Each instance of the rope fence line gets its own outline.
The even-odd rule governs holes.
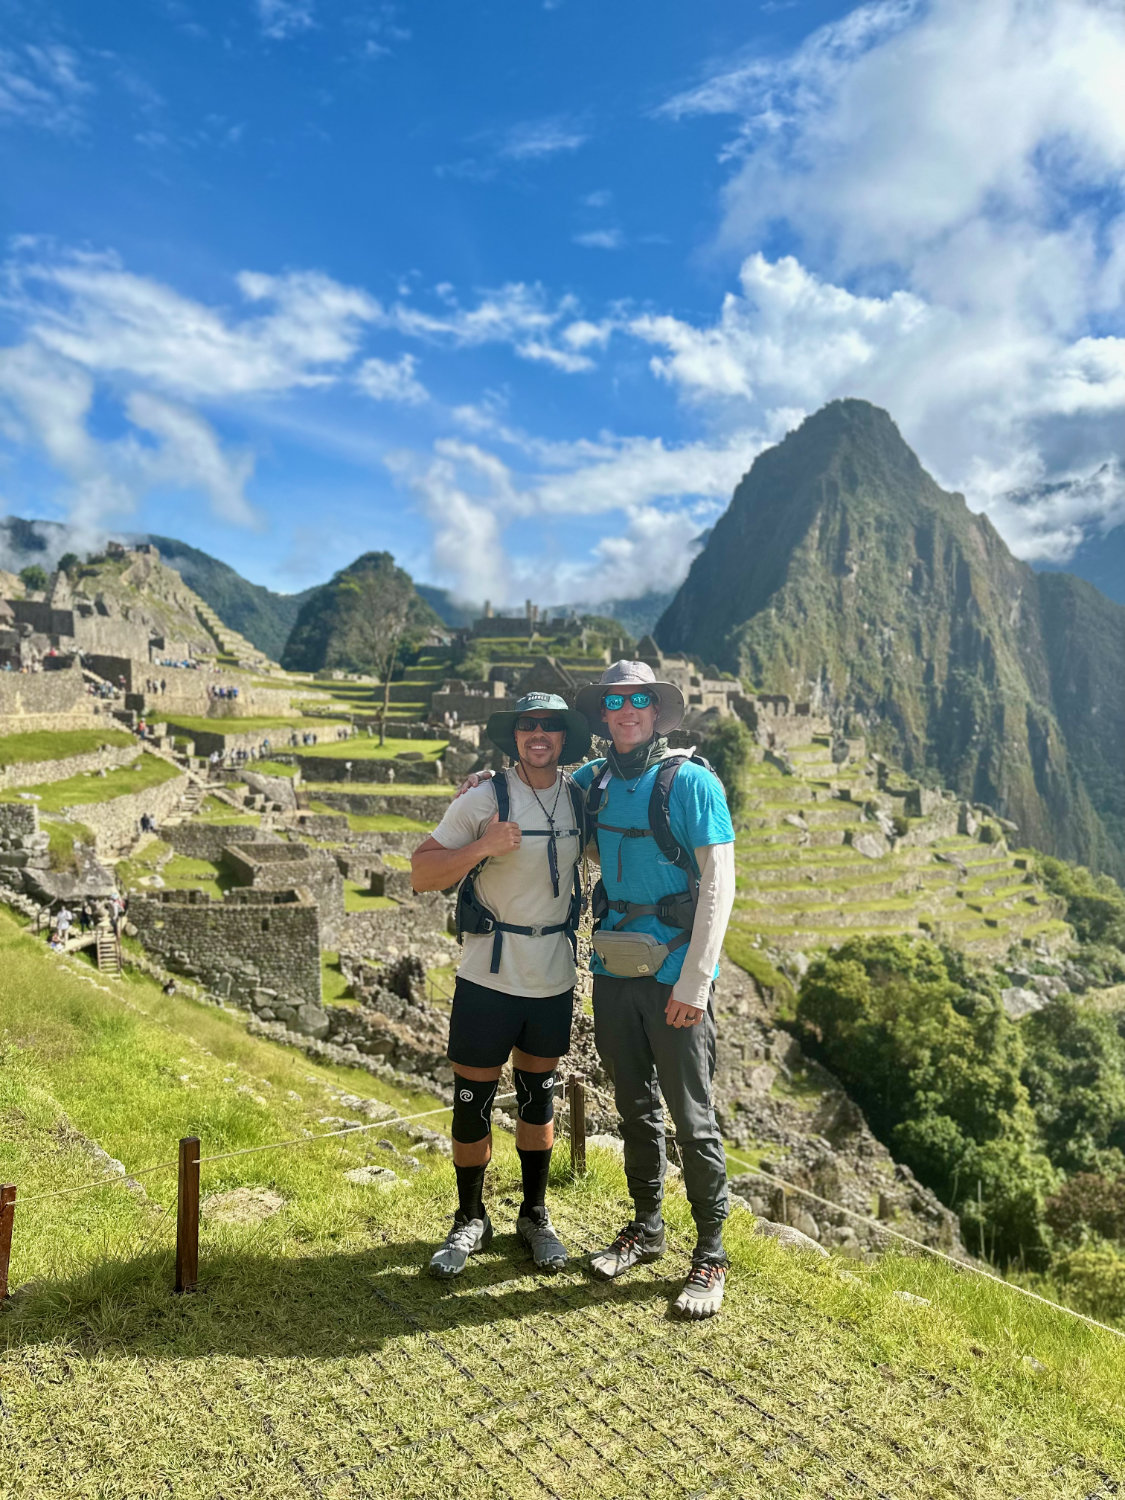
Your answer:
[[[829,1208],[843,1213],[881,1234],[886,1235],[928,1255],[948,1263],[960,1271],[970,1273],[996,1283],[1003,1287],[1121,1339],[1125,1339],[1125,1331],[1106,1324],[1046,1297],[970,1262],[966,1262],[890,1228],[875,1219],[827,1199],[809,1189],[803,1188],[749,1164],[728,1149],[726,1153],[728,1159],[743,1167],[746,1173],[787,1191],[793,1192]]]
[[[50,1198],[88,1191],[105,1184],[118,1184],[178,1166],[176,1270],[175,1291],[193,1291],[198,1283],[199,1183],[201,1165],[265,1151],[307,1145],[448,1113],[452,1106],[442,1106],[321,1133],[229,1152],[201,1155],[198,1137],[182,1138],[178,1160],[149,1166],[134,1173],[116,1174],[78,1186],[36,1194],[21,1201],[21,1207]],[[726,1157],[750,1176],[843,1214],[870,1229],[965,1272],[971,1273],[1122,1340],[1125,1332],[1068,1307],[972,1263],[966,1262],[891,1228],[884,1223],[750,1164],[736,1153],[725,1148]],[[611,1103],[610,1096],[578,1074],[563,1079],[563,1107],[558,1124],[569,1131],[572,1169],[578,1176],[586,1172],[585,1092]],[[8,1296],[8,1273],[17,1191],[14,1184],[0,1184],[0,1302]],[[496,1103],[509,1101],[517,1096],[513,1091],[496,1097]],[[167,1208],[146,1239],[147,1244],[167,1213]]]

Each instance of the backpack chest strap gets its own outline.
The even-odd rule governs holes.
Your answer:
[[[653,830],[649,827],[638,828],[632,827],[625,828],[607,824],[599,819],[596,824],[597,832],[606,831],[620,835],[617,853],[617,879],[620,883],[623,878],[623,869],[622,864],[623,850],[626,839],[651,838],[655,837]]]

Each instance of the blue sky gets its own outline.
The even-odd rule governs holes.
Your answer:
[[[496,0],[469,5],[442,0],[160,0],[130,7],[0,0],[0,512],[74,521],[92,541],[107,529],[172,533],[223,557],[252,579],[289,590],[320,581],[363,549],[388,548],[417,576],[480,600],[593,600],[674,585],[687,569],[691,540],[719,514],[754,455],[834,395],[862,395],[887,407],[934,474],[989,514],[1020,556],[1057,562],[1125,517],[1120,457],[1125,378],[1125,23],[1119,6],[1094,0],[877,0],[871,4]],[[1007,496],[1034,485],[1041,498],[1019,507]]]

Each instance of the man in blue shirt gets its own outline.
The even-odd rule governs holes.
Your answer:
[[[580,766],[573,779],[589,791],[605,894],[593,958],[595,1041],[613,1081],[634,1216],[607,1248],[591,1257],[592,1272],[606,1280],[665,1253],[662,1204],[666,1159],[661,1093],[672,1116],[683,1161],[684,1184],[698,1232],[691,1271],[674,1309],[687,1318],[711,1317],[721,1307],[727,1264],[721,1228],[728,1211],[725,1156],[711,1097],[717,1039],[711,989],[734,897],[734,833],[722,785],[712,771],[688,757],[679,765],[667,793],[667,826],[682,855],[678,864],[654,834],[649,805],[669,751],[665,736],[683,721],[684,697],[673,684],[657,680],[646,663],[621,661],[578,694],[576,706],[593,725],[604,724],[609,743],[606,757]]]

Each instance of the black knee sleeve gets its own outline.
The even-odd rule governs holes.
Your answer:
[[[554,1117],[554,1090],[556,1079],[555,1070],[535,1074],[515,1067],[513,1071],[515,1089],[517,1096],[517,1116],[526,1123],[536,1125],[546,1125],[552,1122]]]
[[[477,1142],[489,1135],[491,1128],[491,1112],[499,1080],[472,1080],[454,1073],[454,1099],[451,1137],[456,1141],[465,1144]]]

